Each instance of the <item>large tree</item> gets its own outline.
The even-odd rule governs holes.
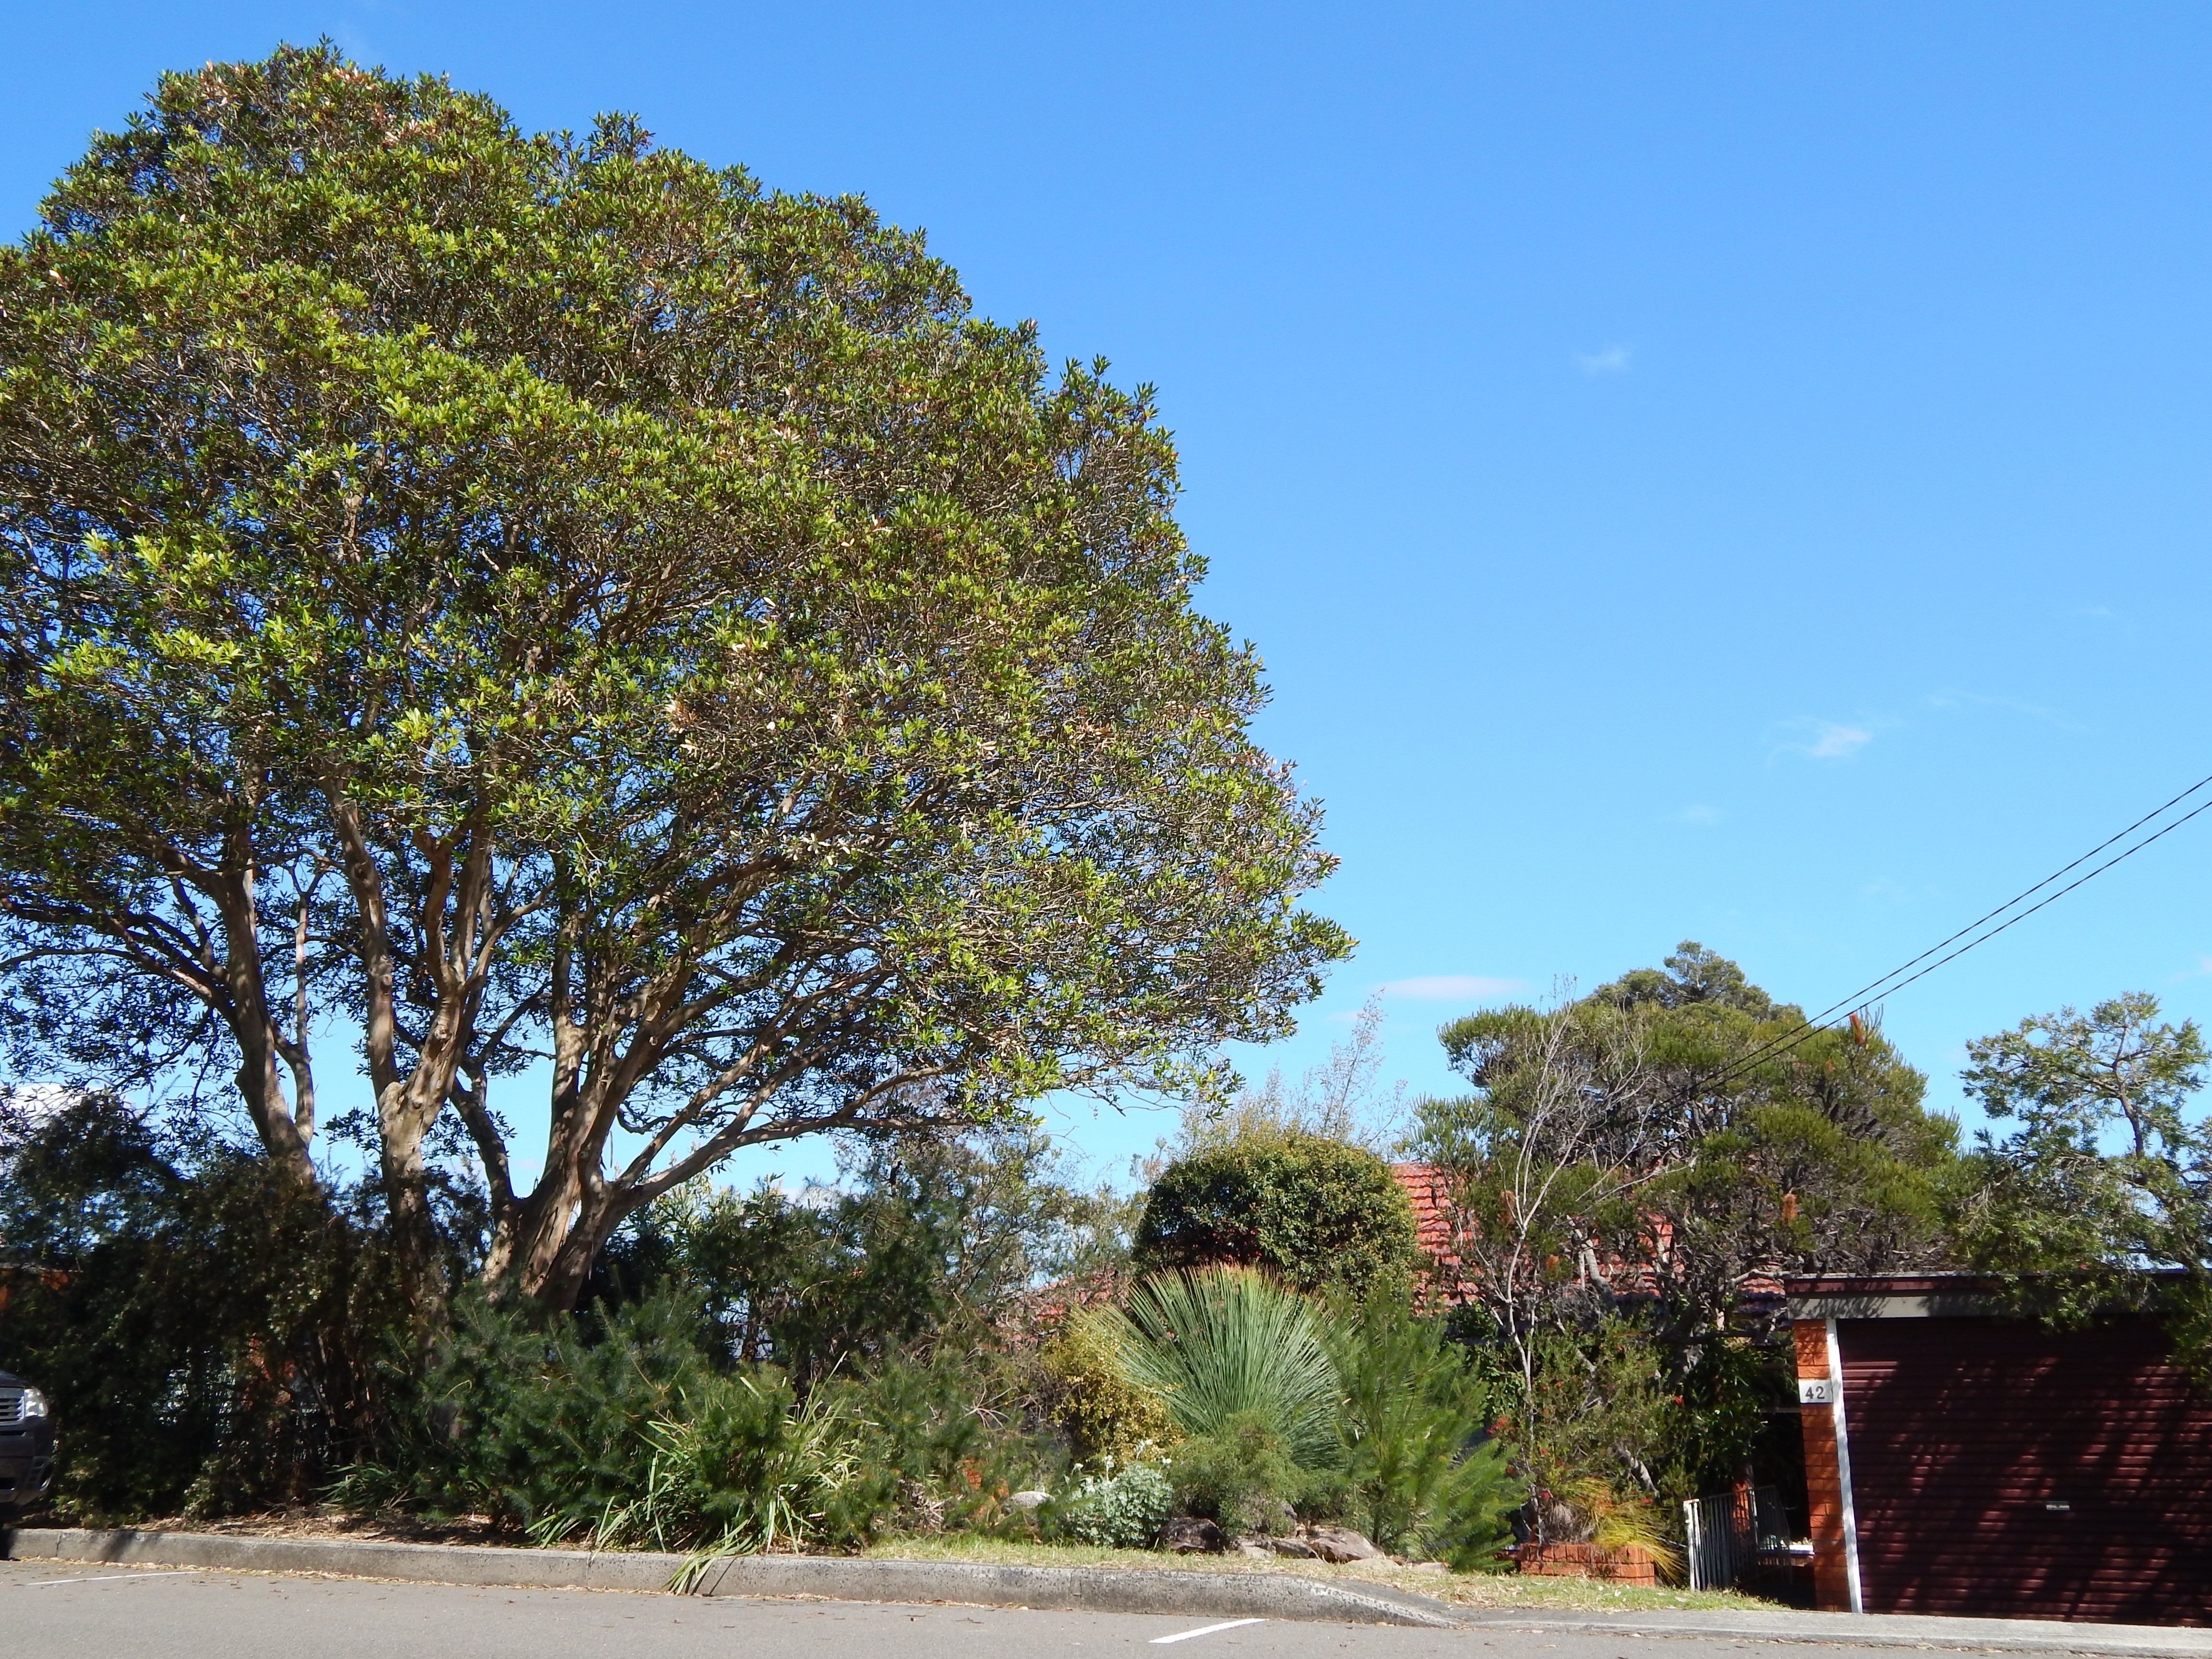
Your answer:
[[[1778,1003],[1729,961],[1686,941],[1659,969],[1640,969],[1553,1010],[1508,1007],[1455,1020],[1440,1034],[1453,1064],[1475,1087],[1472,1096],[1425,1105],[1417,1145],[1460,1178],[1465,1284],[1506,1326],[1576,1318],[1573,1309],[1640,1301],[1654,1306],[1679,1341],[1729,1328],[1748,1286],[1797,1272],[1893,1272],[1937,1261],[1943,1249],[1937,1176],[1951,1158],[1956,1126],[1922,1109],[1923,1079],[1869,1023],[1856,1017],[1843,1029],[1808,1030],[1796,1006]]]
[[[0,264],[0,870],[9,1063],[17,1074],[166,1089],[181,1100],[232,1086],[271,1160],[312,1182],[318,1044],[349,1036],[371,1085],[380,1177],[402,1250],[428,1261],[425,1138],[445,1113],[466,1125],[490,1189],[489,1279],[561,1304],[626,1213],[745,1146],[830,1128],[889,1133],[989,1121],[1049,1089],[1193,1088],[1220,1042],[1272,1037],[1348,941],[1297,902],[1328,871],[1313,810],[1247,733],[1263,695],[1256,659],[1188,604],[1201,568],[1174,522],[1175,455],[1145,393],[1116,391],[1097,365],[1048,374],[1032,330],[975,319],[951,271],[857,201],[773,195],[604,118],[587,137],[524,134],[488,99],[361,70],[325,47],[163,78],[146,112],[92,145]],[[550,1078],[535,1185],[514,1181],[514,1078],[534,1062]]]
[[[1958,1189],[1957,1228],[1972,1261],[2001,1277],[2023,1307],[2063,1322],[2076,1322],[2117,1307],[2154,1307],[2173,1317],[2181,1351],[2203,1376],[2212,1378],[2212,1119],[2200,1105],[2208,1052],[2195,1022],[2163,1023],[2155,996],[2136,992],[2104,1000],[2083,1014],[2070,1007],[2022,1020],[2016,1028],[1971,1042],[1962,1080],[1994,1121],[2013,1126],[2008,1133],[1984,1130]]]
[[[1779,1297],[1753,1295],[1793,1273],[1906,1271],[1945,1261],[1941,1178],[1954,1158],[1954,1124],[1922,1109],[1923,1079],[1867,1021],[1811,1031],[1797,1007],[1777,1002],[1726,958],[1687,941],[1665,961],[1550,1008],[1505,1007],[1452,1021],[1440,1033],[1452,1063],[1474,1085],[1468,1097],[1424,1103],[1413,1146],[1446,1173],[1453,1237],[1446,1280],[1476,1310],[1511,1377],[1530,1437],[1567,1443],[1583,1431],[1571,1419],[1620,1405],[1623,1379],[1637,1374],[1648,1391],[1654,1364],[1607,1358],[1620,1338],[1648,1344],[1693,1423],[1626,1453],[1640,1482],[1663,1457],[1682,1460],[1684,1477],[1740,1457],[1757,1422],[1739,1364],[1778,1334]],[[1577,1373],[1588,1376],[1589,1413],[1570,1400]],[[1556,1462],[1557,1446],[1538,1446],[1539,1462]]]

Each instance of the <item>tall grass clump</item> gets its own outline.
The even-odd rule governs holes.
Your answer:
[[[1150,1278],[1137,1287],[1113,1328],[1115,1359],[1129,1383],[1160,1399],[1181,1434],[1171,1466],[1177,1497],[1192,1513],[1211,1516],[1232,1531],[1272,1532],[1299,1506],[1325,1501],[1341,1470],[1342,1444],[1337,1428],[1339,1376],[1324,1337],[1324,1317],[1314,1304],[1260,1272],[1239,1267],[1217,1266]]]

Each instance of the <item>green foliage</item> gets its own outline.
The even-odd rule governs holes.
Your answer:
[[[352,1468],[332,1490],[334,1501],[356,1507],[390,1507],[437,1517],[474,1513],[543,1542],[586,1536],[600,1544],[726,1553],[796,1544],[836,1548],[859,1544],[896,1522],[933,1528],[994,1517],[1005,1493],[1052,1467],[1054,1454],[1014,1427],[993,1425],[981,1408],[978,1374],[948,1352],[927,1364],[895,1357],[855,1378],[829,1378],[801,1395],[775,1366],[719,1367],[698,1344],[702,1311],[679,1284],[596,1318],[495,1305],[474,1294],[461,1299],[417,1418],[387,1441],[384,1459]]]
[[[1066,1454],[1038,1423],[1043,1381],[1025,1346],[999,1340],[1000,1325],[1016,1332],[1036,1277],[1113,1250],[1113,1206],[1050,1182],[1028,1136],[988,1152],[928,1148],[928,1167],[872,1157],[844,1203],[872,1222],[839,1243],[836,1270],[882,1286],[898,1271],[939,1328],[902,1349],[882,1339],[812,1352],[810,1379],[751,1361],[731,1339],[733,1304],[690,1275],[715,1258],[686,1251],[678,1226],[637,1241],[622,1264],[634,1281],[576,1316],[551,1316],[466,1293],[428,1355],[378,1230],[374,1191],[342,1218],[252,1152],[198,1141],[95,1097],[52,1115],[0,1109],[0,1244],[12,1269],[0,1305],[0,1363],[37,1377],[58,1401],[65,1457],[59,1507],[87,1520],[247,1509],[315,1498],[333,1477],[340,1502],[436,1517],[481,1514],[514,1534],[708,1550],[791,1542],[834,1548],[884,1531],[996,1524],[1010,1491],[1051,1483]],[[461,1241],[482,1216],[457,1203],[444,1212]],[[646,1242],[670,1247],[648,1265]]]
[[[1510,1517],[1525,1504],[1528,1491],[1510,1469],[1503,1444],[1489,1438],[1493,1388],[1463,1346],[1450,1340],[1442,1321],[1420,1318],[1401,1300],[1378,1296],[1332,1323],[1330,1345],[1344,1395],[1340,1424],[1346,1448],[1343,1480],[1346,1517],[1385,1551],[1443,1558],[1460,1566],[1494,1565],[1498,1551],[1511,1540]]]
[[[1338,1444],[1334,1423],[1338,1380],[1322,1335],[1324,1322],[1318,1310],[1304,1297],[1252,1269],[1215,1267],[1152,1277],[1139,1284],[1113,1328],[1117,1362],[1128,1382],[1161,1399],[1183,1436],[1195,1437],[1222,1434],[1233,1420],[1255,1419],[1280,1439],[1287,1455],[1304,1468],[1332,1466]]]
[[[643,1481],[629,1498],[611,1502],[589,1532],[593,1547],[638,1547],[717,1554],[749,1553],[817,1543],[846,1544],[866,1538],[884,1506],[881,1471],[865,1473],[860,1434],[842,1399],[823,1391],[799,1404],[776,1379],[741,1375],[714,1377],[683,1401],[684,1416],[652,1422],[644,1436],[651,1455]],[[536,1530],[542,1542],[557,1542],[576,1528],[571,1516],[556,1510]]]
[[[52,1112],[0,1101],[0,1367],[33,1378],[53,1399],[62,1438],[55,1508],[83,1521],[130,1521],[180,1510],[218,1515],[308,1498],[328,1465],[359,1455],[407,1390],[412,1321],[377,1233],[373,1205],[336,1207],[256,1156],[136,1115],[109,1097],[88,1096]]]
[[[1264,1409],[1233,1411],[1219,1419],[1208,1433],[1191,1435],[1177,1444],[1171,1468],[1176,1498],[1188,1513],[1215,1520],[1229,1535],[1267,1535],[1284,1530],[1299,1507],[1325,1499],[1336,1491],[1334,1470],[1300,1462],[1277,1417]]]
[[[1670,1499],[1692,1494],[1703,1448],[1686,1438],[1688,1428],[1671,1379],[1668,1349],[1628,1321],[1609,1315],[1589,1329],[1542,1330],[1521,1350],[1494,1343],[1477,1349],[1492,1368],[1502,1437],[1526,1482],[1530,1530],[1543,1541],[1591,1541],[1599,1520],[1615,1510],[1663,1494]]]
[[[1210,1267],[1147,1279],[1110,1325],[1115,1362],[1127,1382],[1161,1400],[1180,1433],[1173,1452],[1172,1478],[1179,1500],[1236,1529],[1273,1532],[1289,1507],[1314,1501],[1333,1490],[1341,1452],[1336,1426],[1338,1379],[1324,1340],[1325,1320],[1313,1303],[1250,1267]]]
[[[1594,1479],[1627,1501],[1686,1496],[1736,1472],[1757,1434],[1763,1371],[1782,1363],[1775,1322],[1745,1323],[1745,1286],[1767,1278],[1818,1272],[1875,1273],[1939,1267],[1952,1260],[1942,1204],[1955,1162],[1955,1125],[1922,1109],[1923,1080],[1868,1022],[1806,1034],[1801,1012],[1751,984],[1735,964],[1687,941],[1666,961],[1553,1009],[1505,1007],[1452,1022],[1441,1034],[1453,1063],[1474,1085],[1468,1097],[1424,1103],[1412,1149],[1446,1173],[1460,1289],[1473,1303],[1479,1340],[1496,1345],[1520,1429],[1514,1452],[1554,1492]],[[1574,1382],[1618,1372],[1635,1385],[1613,1401]],[[1747,1362],[1729,1346],[1739,1336],[1754,1346]]]
[[[775,1362],[805,1386],[830,1373],[916,1349],[981,1346],[1030,1325],[1036,1291],[1044,1284],[1110,1278],[1126,1258],[1128,1200],[1068,1184],[1048,1137],[1024,1125],[945,1142],[918,1139],[854,1146],[840,1188],[811,1188],[796,1199],[766,1185],[750,1194],[688,1186],[640,1212],[611,1243],[592,1281],[596,1298],[636,1297],[673,1279],[695,1287],[709,1320],[708,1345],[730,1361]]]
[[[1203,571],[1173,520],[1176,458],[1148,397],[1110,386],[1101,363],[1051,372],[1034,329],[976,319],[953,272],[855,198],[789,196],[653,143],[635,119],[604,117],[586,134],[526,135],[489,98],[362,69],[324,46],[164,76],[141,114],[94,140],[0,271],[0,1030],[15,1074],[160,1091],[183,1106],[232,1086],[268,1157],[309,1179],[317,1042],[362,1057],[377,1107],[367,1124],[398,1245],[422,1296],[438,1285],[424,1146],[441,1119],[465,1125],[489,1182],[488,1279],[565,1307],[626,1215],[746,1146],[826,1130],[924,1133],[1009,1120],[1050,1090],[1216,1089],[1218,1044],[1277,1036],[1349,941],[1297,902],[1328,870],[1314,812],[1249,732],[1265,696],[1257,657],[1189,602]],[[549,1054],[534,1126],[507,1097]]]
[[[2154,1308],[2172,1316],[2182,1352],[2204,1376],[2212,1376],[2212,1117],[2190,1109],[2203,1083],[2206,1048],[2195,1023],[2159,1024],[2157,999],[2142,992],[2108,1000],[2082,1016],[2071,1008],[2023,1020],[2016,1029],[1970,1042],[1963,1080],[1992,1118],[2020,1126],[2002,1138],[1986,1131],[1957,1183],[1954,1221],[1971,1261],[2005,1279],[2021,1308],[2073,1325],[2116,1308]]]
[[[941,1344],[925,1359],[894,1354],[865,1370],[844,1390],[851,1414],[860,1425],[862,1467],[890,1477],[885,1503],[869,1522],[871,1529],[915,1532],[995,1525],[1007,1518],[1003,1502],[1013,1491],[1048,1486],[1066,1461],[1064,1451],[1035,1419],[1033,1382],[1019,1353],[991,1347],[968,1349]]]
[[[471,1295],[459,1300],[425,1387],[422,1407],[390,1437],[380,1463],[353,1471],[334,1491],[337,1501],[358,1504],[370,1499],[434,1516],[480,1514],[507,1529],[552,1538],[589,1528],[641,1490],[651,1452],[653,1425],[684,1419],[693,1401],[707,1401],[715,1375],[695,1341],[696,1314],[674,1293],[617,1309],[603,1324],[571,1316],[537,1316]],[[714,1410],[759,1401],[758,1422],[780,1421],[792,1397],[779,1383],[715,1398]]]
[[[1414,1226],[1408,1200],[1382,1158],[1357,1146],[1291,1129],[1272,1134],[1249,1134],[1193,1152],[1169,1164],[1152,1182],[1137,1232],[1134,1261],[1140,1271],[1170,1271],[1218,1263],[1264,1267],[1298,1290],[1313,1292],[1338,1288],[1362,1299],[1380,1286],[1406,1291],[1415,1252]]]
[[[1053,1419],[1069,1437],[1078,1458],[1086,1462],[1101,1458],[1127,1459],[1145,1445],[1169,1446],[1180,1433],[1161,1396],[1131,1384],[1118,1363],[1117,1334],[1112,1314],[1079,1310],[1042,1346],[1038,1358],[1051,1383]]]
[[[1176,1493],[1158,1463],[1139,1461],[1119,1463],[1110,1457],[1102,1458],[1099,1471],[1085,1476],[1058,1508],[1057,1529],[1078,1541],[1111,1548],[1133,1549],[1152,1546],[1173,1510]]]

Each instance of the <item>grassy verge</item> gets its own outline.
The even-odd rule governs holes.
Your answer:
[[[965,1534],[887,1539],[865,1553],[879,1559],[968,1561],[992,1565],[1086,1566],[1296,1573],[1322,1578],[1376,1583],[1473,1607],[1629,1612],[1662,1609],[1772,1609],[1774,1603],[1733,1592],[1696,1592],[1674,1588],[1645,1589],[1582,1579],[1457,1573],[1400,1565],[1387,1559],[1340,1565],[1289,1559],[1260,1559],[1235,1556],[1179,1556],[1077,1545],[1044,1545]]]

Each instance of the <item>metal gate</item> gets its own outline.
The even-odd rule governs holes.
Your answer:
[[[1688,1582],[1693,1590],[1729,1588],[1764,1565],[1771,1565],[1788,1558],[1787,1519],[1776,1487],[1760,1486],[1690,1500],[1684,1504]]]

